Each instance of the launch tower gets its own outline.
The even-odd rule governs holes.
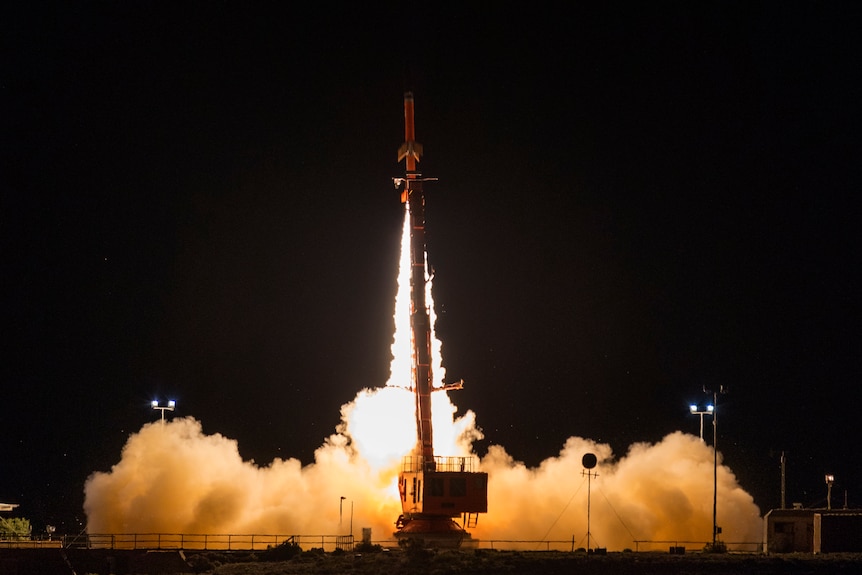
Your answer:
[[[406,160],[405,178],[395,178],[396,186],[402,190],[401,200],[407,204],[410,222],[410,262],[411,266],[410,317],[412,350],[411,387],[415,397],[415,410],[418,440],[412,454],[404,458],[399,475],[399,490],[403,512],[395,524],[398,530],[394,535],[400,539],[421,539],[433,546],[457,546],[471,537],[465,528],[476,526],[479,513],[487,512],[487,473],[474,471],[475,457],[443,457],[434,455],[431,409],[431,392],[459,388],[461,384],[434,386],[431,365],[431,334],[430,315],[425,295],[427,278],[423,182],[433,178],[423,178],[416,166],[423,152],[422,145],[415,141],[413,95],[408,91],[404,96],[405,140],[398,152],[398,161]],[[461,517],[460,526],[454,519]]]

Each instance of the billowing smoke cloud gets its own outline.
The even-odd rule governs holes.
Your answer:
[[[284,534],[336,534],[346,532],[346,520],[340,508],[342,496],[351,502],[354,528],[371,527],[374,540],[390,540],[400,511],[396,474],[402,457],[410,453],[416,442],[413,393],[407,390],[410,380],[409,289],[409,221],[404,220],[391,380],[383,388],[362,391],[341,409],[341,424],[315,453],[315,463],[305,466],[295,459],[277,459],[266,467],[242,460],[236,442],[219,434],[205,436],[199,422],[190,417],[148,424],[128,439],[119,462],[108,472],[95,472],[85,483],[85,506],[89,533]],[[636,540],[703,541],[712,537],[713,452],[698,438],[677,431],[656,444],[635,444],[618,460],[608,445],[574,437],[568,440],[557,457],[547,459],[536,468],[529,468],[510,457],[502,446],[493,446],[481,461],[481,470],[489,472],[489,512],[481,516],[473,537],[481,539],[551,541],[575,540],[579,547],[586,546],[588,493],[591,501],[591,545],[624,550]],[[751,496],[741,489],[730,469],[718,467],[718,523],[722,528],[725,542],[760,541],[760,513]],[[432,394],[434,452],[446,456],[470,456],[473,442],[483,437],[471,411],[458,419],[446,391]],[[583,473],[582,456],[590,451],[600,460],[588,491]],[[432,338],[435,381],[443,380],[439,339]],[[432,303],[429,280],[427,300]]]
[[[315,453],[315,463],[304,467],[297,459],[276,460],[266,467],[242,459],[236,442],[219,434],[204,435],[200,422],[190,417],[150,423],[129,438],[120,461],[108,472],[95,472],[85,483],[85,506],[89,533],[288,534],[335,534],[345,532],[347,518],[338,505],[343,496],[351,502],[358,527],[371,527],[376,538],[390,538],[400,510],[397,488],[397,474],[402,457],[410,452],[415,443],[412,393],[403,388],[387,387],[376,390],[362,390],[351,403],[342,406],[342,423]],[[463,444],[452,449],[440,447],[445,453],[468,455],[465,439],[480,437],[472,413],[453,421],[454,410],[444,393],[435,398],[435,423],[438,427],[437,446],[454,438]]]
[[[704,541],[712,539],[713,453],[698,437],[675,431],[656,444],[643,443],[632,445],[624,457],[615,461],[610,446],[577,437],[570,438],[557,457],[547,459],[536,468],[528,468],[512,459],[501,446],[493,446],[482,461],[483,469],[489,473],[489,512],[473,534],[481,538],[551,541],[563,541],[573,538],[578,547],[586,547],[588,496],[591,509],[590,519],[591,546],[603,546],[613,549],[634,548],[634,541]],[[729,542],[756,542],[760,540],[760,512],[752,497],[740,487],[730,469],[720,464],[717,469],[718,497],[717,523],[723,530],[722,539]],[[588,485],[581,459],[585,453],[595,453],[599,462]],[[649,544],[641,544],[641,548],[651,548]]]
[[[277,460],[264,467],[241,459],[236,442],[219,434],[205,435],[198,420],[189,417],[148,424],[130,437],[123,450],[121,461],[107,473],[95,472],[85,483],[85,509],[90,533],[292,534],[342,534],[339,502],[343,496],[355,502],[364,526],[374,526],[377,534],[388,533],[399,512],[396,481],[399,446],[378,441],[379,427],[365,425],[368,433],[354,444],[342,433],[333,434],[315,453],[315,463],[304,467],[297,459]],[[377,402],[369,402],[370,392],[361,392],[354,402],[343,407],[345,429],[363,406],[385,410],[395,394],[410,397],[404,390],[386,389]],[[367,457],[360,456],[357,447],[372,446]],[[356,423],[360,431],[365,423]]]
[[[89,533],[300,534],[335,534],[346,531],[338,505],[342,495],[352,502],[355,527],[371,527],[374,539],[391,539],[400,509],[396,485],[399,460],[414,447],[411,433],[392,434],[391,413],[407,412],[402,426],[416,426],[410,415],[412,396],[404,389],[386,388],[364,391],[342,409],[343,422],[315,453],[315,463],[303,467],[297,459],[276,460],[266,467],[241,459],[236,442],[219,434],[205,436],[199,422],[189,417],[151,423],[129,438],[120,461],[108,472],[94,472],[85,485],[85,508]],[[590,488],[592,544],[616,550],[634,546],[633,540],[705,541],[712,531],[713,454],[710,448],[694,436],[676,432],[656,444],[634,444],[623,458],[615,459],[609,446],[573,436],[558,455],[531,469],[511,458],[502,446],[493,446],[480,464],[489,474],[489,510],[472,534],[480,539],[565,541],[574,538],[578,546],[585,546],[587,491],[582,462],[584,453],[595,453],[600,461]],[[760,511],[727,467],[718,466],[718,521],[726,541],[759,541]],[[450,410],[449,429],[463,438],[477,437],[473,415],[453,422]]]

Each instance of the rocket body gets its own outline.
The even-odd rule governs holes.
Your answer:
[[[425,295],[426,291],[425,222],[424,213],[425,201],[421,175],[416,166],[422,153],[422,145],[415,141],[413,94],[409,92],[404,95],[405,141],[399,149],[398,160],[406,159],[405,187],[402,193],[402,202],[407,202],[410,221],[410,253],[411,275],[410,303],[412,347],[411,385],[415,395],[417,430],[418,441],[415,454],[432,466],[434,461],[431,413],[431,393],[433,386],[433,375],[431,367],[431,331],[429,311]]]

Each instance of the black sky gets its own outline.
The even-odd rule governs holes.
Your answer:
[[[89,474],[116,464],[127,436],[155,417],[148,401],[173,398],[208,431],[237,439],[243,456],[265,465],[275,457],[297,457],[306,463],[339,421],[339,408],[364,387],[382,386],[387,379],[402,206],[390,178],[403,172],[394,155],[403,138],[402,91],[415,91],[417,139],[425,145],[422,172],[440,180],[427,186],[428,245],[447,373],[468,383],[453,399],[460,409],[474,409],[487,438],[476,449],[495,442],[531,466],[556,453],[573,434],[609,442],[620,456],[633,441],[656,441],[671,430],[699,431],[687,404],[704,399],[703,388],[729,387],[719,406],[719,447],[731,467],[764,511],[779,505],[779,452],[788,451],[788,500],[823,505],[825,471],[836,474],[836,489],[860,505],[862,469],[857,418],[860,378],[858,191],[862,182],[860,9],[855,3],[716,2],[570,8],[432,8],[295,10],[237,3],[67,3],[2,8],[2,41],[2,372],[5,408],[0,423],[0,501],[20,503],[20,514],[70,533],[82,522],[83,484]]]

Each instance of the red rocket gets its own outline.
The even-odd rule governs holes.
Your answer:
[[[405,141],[399,149],[398,160],[405,159],[407,164],[401,203],[408,203],[411,234],[410,244],[411,278],[411,317],[412,363],[411,386],[416,395],[418,445],[416,454],[433,463],[433,436],[431,422],[431,403],[430,396],[433,386],[433,376],[431,368],[431,330],[429,313],[425,296],[426,269],[425,250],[425,235],[423,179],[416,166],[422,153],[422,145],[415,141],[413,94],[408,91],[404,97],[405,129]]]
[[[414,182],[421,182],[421,175],[417,170],[416,164],[418,163],[423,153],[422,144],[415,141],[414,115],[414,104],[412,92],[407,92],[404,96],[405,134],[405,140],[398,150],[398,162],[406,158],[406,180],[410,180]],[[408,183],[402,193],[401,201],[405,204],[408,200],[411,191],[411,187]],[[419,188],[418,190],[421,194],[421,184],[418,184]],[[401,183],[397,178],[396,183]],[[417,186],[414,184],[413,189]]]
[[[399,162],[406,157],[407,159],[406,170],[408,175],[416,171],[416,162],[418,162],[423,152],[421,144],[415,141],[414,115],[414,104],[412,92],[406,92],[404,98],[405,128],[405,141],[398,150],[398,160]]]

